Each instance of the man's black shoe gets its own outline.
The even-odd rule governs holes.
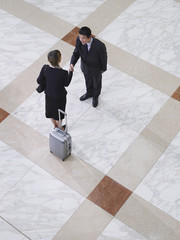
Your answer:
[[[91,97],[92,97],[92,96],[86,93],[87,94],[82,95],[80,98],[81,101],[83,101]]]
[[[96,97],[94,97],[92,103],[92,105],[94,108],[98,106],[98,98]]]

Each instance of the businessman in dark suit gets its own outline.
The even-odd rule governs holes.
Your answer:
[[[93,97],[92,103],[93,107],[97,107],[98,103],[98,98],[101,92],[102,84],[102,73],[107,70],[107,54],[105,44],[103,43],[99,40],[93,37],[92,38],[91,30],[87,27],[82,27],[79,31],[79,37],[78,37],[76,42],[76,46],[72,55],[70,63],[70,71],[73,71],[76,63],[81,56],[81,69],[83,73],[85,78],[86,88],[86,93],[80,97],[80,100],[83,101],[91,97]]]

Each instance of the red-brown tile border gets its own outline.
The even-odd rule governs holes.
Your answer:
[[[0,109],[0,123],[6,118],[9,116],[9,113],[4,110],[1,108]]]
[[[78,36],[80,28],[76,27],[75,28],[62,38],[62,40],[74,46],[76,45],[76,40]]]
[[[79,34],[79,32],[80,28],[76,27],[73,29],[61,39],[64,41],[65,41],[65,42],[70,44],[74,46],[76,45],[76,40]],[[96,36],[92,34],[92,37],[94,37]]]
[[[91,201],[112,215],[115,216],[115,215],[126,201],[130,196],[132,193],[132,192],[109,177],[107,176],[105,176],[102,180],[90,194],[87,199]]]
[[[173,93],[171,97],[178,101],[180,101],[180,87],[178,87],[174,93]]]
[[[180,94],[180,85],[176,90],[176,92]]]

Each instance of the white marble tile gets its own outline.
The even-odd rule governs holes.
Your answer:
[[[96,108],[91,107],[72,127],[70,132],[72,137],[73,145],[73,153],[81,159],[85,161],[94,167],[106,174],[135,139],[138,135],[138,133],[130,128],[124,125],[122,126],[118,121],[114,119],[104,112]]]
[[[136,194],[148,201],[152,204],[176,219],[180,222],[180,140],[179,142],[180,136],[180,132],[168,147],[166,151],[162,155],[143,180],[140,184],[135,191]]]
[[[103,79],[103,88],[100,105],[100,108],[109,113],[121,123],[126,125],[134,129],[140,133],[144,128],[152,119],[169,98],[168,96],[155,89],[154,89],[149,86],[118,70],[112,67],[108,66],[108,71],[104,74]]]
[[[85,101],[83,105],[82,103],[79,99],[79,96],[78,98],[75,96],[69,93],[67,96],[67,102],[66,111],[68,115],[67,118],[69,129],[71,129],[71,128],[82,115],[86,114],[86,111],[92,106],[86,102]]]
[[[8,56],[6,56],[4,51],[2,51],[1,54],[1,65],[0,72],[1,76],[0,81],[0,90],[1,90],[5,87],[19,75],[19,73],[26,69],[24,67],[24,66],[15,61],[11,61],[11,58]],[[0,45],[1,47],[1,42]]]
[[[117,219],[115,218],[113,218],[113,219],[97,239],[98,240],[147,240],[146,238],[132,229],[130,228],[126,225]]]
[[[27,23],[22,21],[14,28],[9,32],[6,34],[5,38],[3,38],[0,44],[4,54],[10,58],[12,62],[12,60],[17,62],[25,67],[27,67],[40,57],[41,55],[56,43],[59,39],[33,26]]]
[[[14,61],[11,61],[11,57],[10,59],[9,57],[4,55],[4,52],[0,42],[1,54],[1,67],[0,71],[1,75],[0,84],[0,90],[2,89],[9,83],[17,76],[19,72],[20,72],[25,69],[24,68],[22,65],[20,65]],[[18,25],[22,20],[12,15],[1,9],[0,10],[0,36],[1,42],[6,41],[3,39],[6,39],[6,35]],[[11,67],[11,71],[10,69]]]
[[[106,1],[104,0],[97,0],[93,1],[87,0],[73,0],[75,1],[68,0],[64,1],[48,0],[25,0],[25,1],[34,5],[39,8],[62,19],[75,25],[77,25],[100,6],[102,4]]]
[[[22,21],[18,22],[19,19],[7,13],[3,16],[5,22],[7,19],[7,25],[10,24],[8,28],[3,27],[4,31],[4,35],[1,38],[0,44],[1,54],[1,66],[0,73],[1,77],[0,84],[0,90],[2,89],[18,76],[18,74],[24,70],[37,59],[54,44],[59,40],[59,39],[27,23]],[[13,21],[9,23],[9,18]],[[14,17],[14,24],[13,22]]]
[[[180,132],[179,132],[172,141],[169,145],[168,148],[168,150],[173,151],[175,153],[180,155]]]
[[[0,239],[3,240],[28,240],[28,238],[27,238],[22,234],[16,230],[16,229],[11,226],[6,222],[2,219],[0,217]]]
[[[25,175],[34,164],[26,158],[17,152],[12,149],[1,141],[0,142],[0,155],[1,153],[0,162],[0,199],[2,199],[4,195],[8,193],[11,189],[11,188],[15,186],[20,179]]]
[[[166,71],[180,78],[180,70],[179,66],[180,56],[180,47],[179,43],[180,33],[180,4],[172,0],[150,0],[152,1],[144,0],[137,0],[102,31],[98,36],[107,41],[135,55],[156,66],[161,68]]]
[[[28,98],[17,108],[16,108],[12,114],[23,122],[30,126],[34,129],[36,130],[47,137],[49,136],[49,132],[53,129],[53,125],[50,119],[47,119],[45,116],[45,94],[43,93],[40,94],[35,91],[32,95]]]
[[[0,212],[1,216],[22,232],[32,240],[36,239],[37,240],[41,239],[48,240],[52,239],[57,232],[66,222],[72,215],[80,205],[84,199],[81,195],[70,188],[57,179],[38,167],[39,166],[34,166],[26,175],[0,202]]]
[[[22,21],[22,20],[12,15],[1,9],[0,10],[0,38],[1,38],[13,28],[21,21]]]

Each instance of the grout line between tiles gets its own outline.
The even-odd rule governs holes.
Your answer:
[[[28,171],[32,171],[30,170],[37,164],[34,163],[24,174],[13,186],[9,189],[9,191],[4,194],[0,199],[0,201],[3,200],[4,196],[5,198],[7,194],[8,195],[11,190],[20,182],[21,182],[21,180],[30,172]],[[30,161],[33,163],[32,161],[25,156],[21,154],[21,155],[25,157]],[[14,151],[18,152],[15,150],[14,150]],[[5,144],[7,145],[6,142]],[[9,144],[8,146],[10,147]]]
[[[25,237],[30,240],[32,240],[30,238],[18,229],[8,221],[4,218],[1,216],[0,217],[1,219],[13,228]],[[6,239],[1,239],[4,240]]]

